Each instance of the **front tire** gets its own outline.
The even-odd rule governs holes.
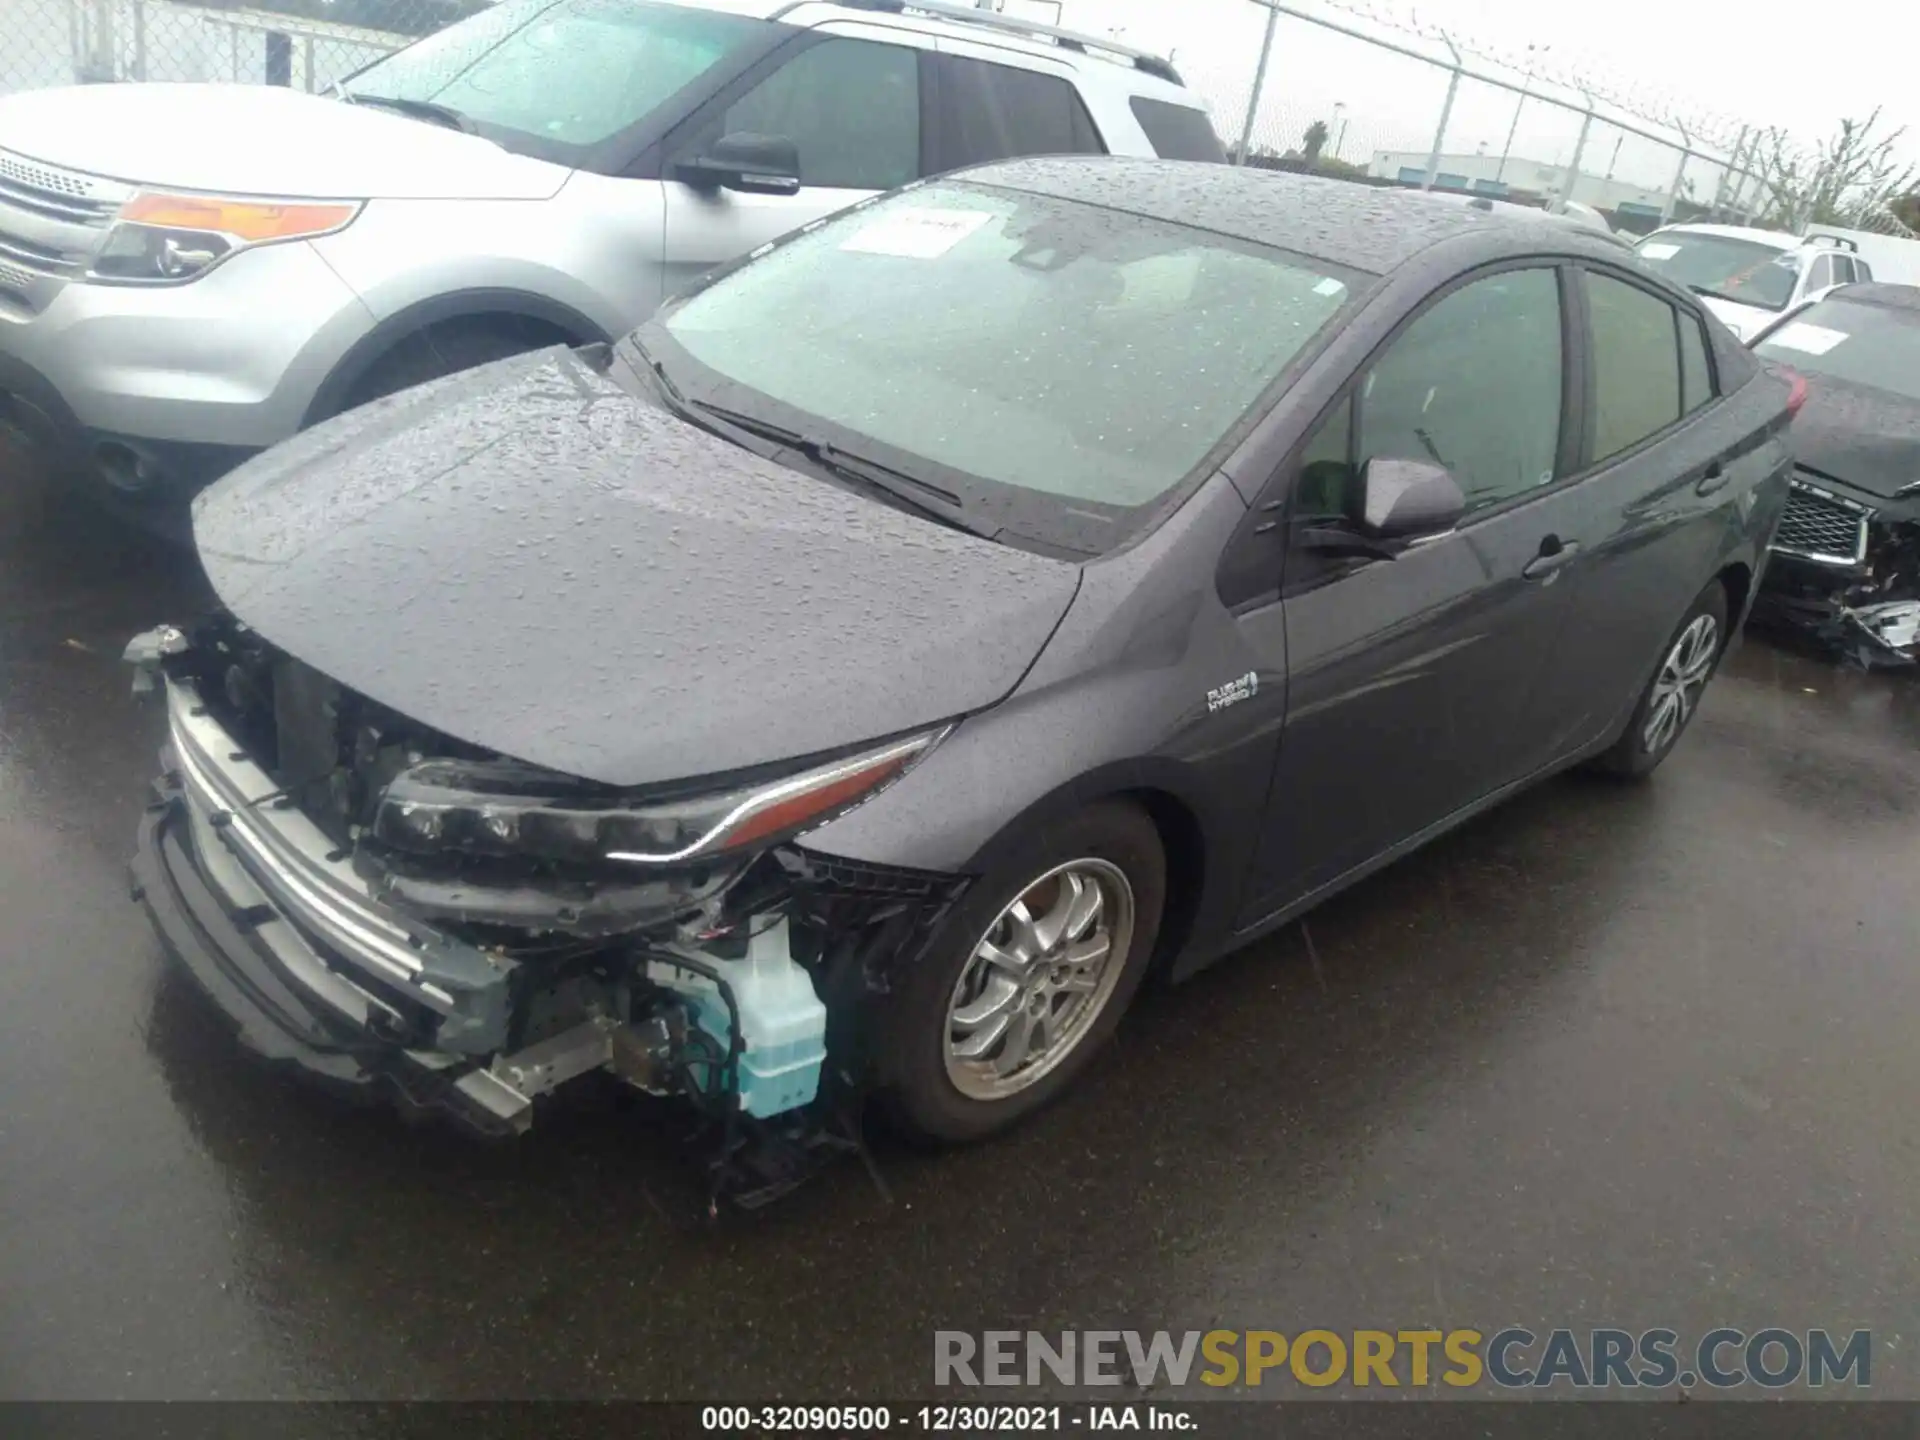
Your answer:
[[[449,320],[405,337],[375,362],[354,384],[340,410],[344,412],[428,382],[552,344],[564,342],[565,337],[543,323],[510,316],[491,316]]]
[[[1165,900],[1165,861],[1158,833],[1141,809],[1123,802],[1104,802],[1038,831],[977,883],[944,924],[929,950],[877,1017],[880,1102],[897,1129],[922,1142],[953,1143],[980,1139],[1010,1127],[1069,1088],[1116,1026],[1144,976],[1158,933]]]
[[[1725,588],[1716,579],[1698,596],[1661,652],[1663,657],[1643,691],[1624,733],[1616,743],[1593,762],[1596,769],[1624,778],[1639,779],[1651,774],[1665,759],[1690,724],[1729,640],[1727,598]]]

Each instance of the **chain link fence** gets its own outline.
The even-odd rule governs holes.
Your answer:
[[[113,81],[260,82],[318,92],[378,57],[488,6],[488,0],[261,0],[256,4],[177,0],[0,0],[0,91]]]
[[[1245,163],[1309,169],[1371,181],[1463,191],[1530,205],[1590,205],[1621,230],[1639,234],[1672,220],[1719,219],[1802,230],[1808,219],[1800,197],[1759,166],[1770,128],[1670,99],[1629,77],[1589,75],[1537,45],[1503,49],[1413,21],[1367,0],[1186,0],[1194,17],[1207,13],[1231,34],[1223,53],[1245,58],[1191,69],[1188,76],[1210,96],[1223,137]],[[1892,213],[1883,211],[1858,219],[1861,228],[1901,238],[1917,238]]]
[[[1508,51],[1415,23],[1368,0],[1180,0],[1177,25],[1165,24],[1174,0],[987,0],[1006,16],[1115,34],[1129,30],[1110,17],[1141,18],[1128,41],[1167,35],[1189,83],[1210,99],[1223,140],[1246,163],[1314,170],[1378,184],[1429,185],[1534,205],[1579,204],[1599,209],[1618,229],[1642,233],[1667,219],[1725,218],[1797,225],[1792,203],[1756,171],[1761,135],[1757,126],[1674,104],[1630,81],[1594,79],[1571,69],[1541,46]],[[489,6],[493,0],[0,0],[0,91],[125,80],[266,83],[318,92],[385,53]],[[1864,222],[1881,233],[1913,235],[1889,213]]]

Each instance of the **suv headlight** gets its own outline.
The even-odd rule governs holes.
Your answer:
[[[452,853],[579,863],[676,864],[767,846],[821,824],[871,797],[917,762],[948,732],[944,727],[775,779],[661,799],[638,797],[512,761],[425,760],[410,767],[389,782],[376,808],[373,837],[395,850],[427,855]]]
[[[87,274],[90,280],[128,284],[180,284],[193,280],[231,254],[253,246],[322,235],[341,229],[357,216],[363,202],[292,203],[142,192],[122,206]]]

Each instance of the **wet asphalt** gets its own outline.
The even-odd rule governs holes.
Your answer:
[[[707,1225],[675,1111],[597,1093],[549,1114],[526,1141],[495,1147],[335,1103],[252,1065],[150,937],[122,873],[157,742],[157,715],[134,707],[117,654],[130,632],[190,612],[204,592],[193,561],[57,497],[16,458],[0,457],[0,1397],[907,1398],[929,1394],[934,1329],[1624,1327],[1873,1328],[1875,1395],[1920,1398],[1920,1150],[1913,1109],[1920,1082],[1920,680],[1850,672],[1752,639],[1713,686],[1698,724],[1650,786],[1566,777],[1508,804],[1181,988],[1146,994],[1082,1091],[1006,1140],[940,1157],[879,1148],[890,1204],[857,1163],[837,1167],[769,1213]]]

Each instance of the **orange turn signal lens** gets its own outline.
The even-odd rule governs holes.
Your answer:
[[[354,203],[291,204],[230,200],[211,197],[142,193],[123,205],[118,219],[151,226],[221,233],[249,242],[270,241],[324,233],[342,227],[354,217],[360,207]]]
[[[794,795],[757,808],[717,836],[718,848],[736,849],[772,835],[800,827],[809,819],[841,808],[897,776],[920,751],[891,754]]]

